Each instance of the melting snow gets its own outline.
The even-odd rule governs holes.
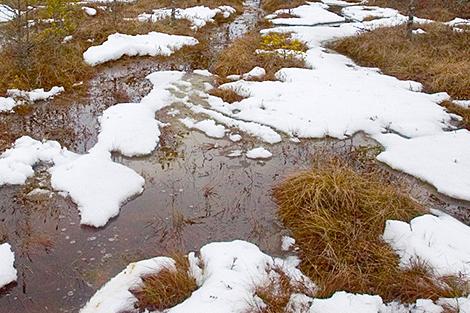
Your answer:
[[[272,157],[272,153],[266,149],[262,147],[258,147],[247,151],[246,156],[247,158],[254,159],[266,159]]]
[[[17,89],[11,89],[7,90],[7,97],[0,97],[0,112],[8,112],[18,105],[22,103],[21,101],[17,101],[16,99],[34,102],[47,99],[52,98],[56,95],[64,91],[63,87],[54,86],[48,92],[43,89],[37,89],[30,91],[25,91]]]
[[[197,121],[188,117],[180,120],[186,127],[187,127],[191,129],[197,129],[205,133],[207,136],[215,138],[223,138],[225,135],[226,130],[224,126],[220,125],[216,125],[215,121],[213,120],[205,119],[207,120]]]
[[[319,24],[343,22],[345,18],[327,10],[328,5],[321,3],[314,2],[310,2],[306,5],[303,5],[296,8],[290,9],[282,9],[275,12],[271,15],[269,15],[265,18],[271,19],[271,22],[276,25],[297,25],[310,26]],[[278,18],[278,16],[283,14],[291,14],[295,16],[291,18]]]
[[[457,131],[443,132],[431,135],[408,139],[392,134],[379,135],[374,137],[384,146],[385,151],[377,156],[378,160],[387,164],[393,168],[404,172],[426,181],[436,187],[439,192],[455,198],[466,200],[470,200],[470,131],[462,129]]]
[[[77,205],[81,216],[81,224],[84,224],[96,227],[101,227],[105,225],[109,219],[119,214],[120,205],[132,196],[142,192],[145,181],[141,176],[131,169],[112,161],[110,153],[99,153],[93,152],[79,157],[72,161],[61,165],[55,166],[51,168],[51,185],[55,190],[68,192],[70,196]]]
[[[432,267],[438,276],[455,275],[464,275],[470,278],[470,245],[468,244],[470,236],[470,227],[453,218],[448,215],[442,213],[437,216],[429,214],[414,218],[409,224],[405,222],[392,220],[387,221],[383,237],[385,241],[389,243],[399,255],[403,266],[409,266],[412,262],[418,259],[425,262]]]
[[[90,65],[95,66],[110,61],[119,59],[125,55],[130,56],[146,56],[144,55],[154,56],[159,55],[168,56],[187,45],[195,45],[199,42],[195,38],[186,36],[171,35],[157,32],[151,32],[144,35],[135,35],[135,36],[117,33],[110,35],[104,43],[98,46],[91,47],[83,54],[85,62]]]
[[[45,91],[43,88],[39,89],[35,89],[31,91],[26,91],[15,89],[11,89],[7,90],[7,95],[14,98],[22,98],[32,102],[34,102],[51,98],[65,91],[66,90],[62,87],[54,86],[49,91]]]
[[[246,80],[255,79],[259,79],[265,76],[266,74],[266,73],[265,69],[257,66],[258,67],[254,67],[253,69],[246,73],[242,75],[242,78]]]
[[[100,120],[101,128],[96,145],[86,154],[80,155],[68,151],[60,146],[58,142],[53,141],[41,142],[28,137],[22,137],[17,140],[12,148],[4,152],[0,157],[0,185],[7,184],[24,184],[27,178],[34,175],[33,165],[39,162],[47,162],[53,165],[50,169],[52,186],[56,191],[66,191],[77,205],[81,214],[81,223],[97,227],[104,226],[109,219],[117,215],[123,202],[143,191],[144,179],[131,169],[112,161],[111,156],[111,151],[118,151],[127,156],[142,155],[152,152],[159,142],[159,122],[155,120],[155,112],[171,103],[171,94],[167,89],[175,82],[181,79],[185,73],[168,71],[153,73],[147,77],[154,85],[152,91],[138,103],[119,104],[105,110]]]
[[[5,97],[0,97],[0,112],[8,112],[12,110],[17,104],[15,100],[13,98]]]
[[[188,255],[190,263],[190,273],[196,280],[198,288],[191,296],[183,302],[167,310],[168,313],[181,313],[185,312],[206,313],[246,312],[255,304],[259,303],[260,299],[253,296],[256,286],[265,285],[275,273],[272,268],[278,268],[285,272],[292,281],[302,283],[312,290],[315,288],[314,284],[297,269],[299,262],[294,258],[283,259],[270,257],[259,250],[257,246],[244,241],[210,243],[201,248],[199,258],[193,252]],[[130,264],[126,269],[102,287],[79,313],[114,313],[126,311],[133,312],[136,299],[128,290],[142,283],[141,276],[157,272],[165,267],[174,267],[173,259],[158,257],[151,259]],[[203,269],[199,265],[203,263]]]
[[[95,16],[97,14],[97,10],[93,8],[89,7],[82,7],[82,9],[87,15],[91,16]]]
[[[10,244],[6,243],[2,243],[4,244],[0,244],[0,288],[1,288],[17,279],[17,272],[14,266],[15,257],[13,252],[12,252]]]
[[[15,10],[8,6],[3,4],[0,4],[0,23],[5,22],[7,22],[13,19],[14,19],[17,14],[15,11]]]
[[[190,21],[194,30],[204,27],[208,22],[214,22],[213,18],[220,13],[224,18],[228,18],[231,15],[237,11],[229,6],[220,6],[214,9],[208,7],[202,6],[197,6],[183,9],[178,8],[173,11],[171,8],[163,9],[159,9],[153,10],[152,14],[144,13],[139,15],[138,20],[142,22],[150,21],[155,22],[163,19],[170,18],[174,14],[174,19],[185,19]]]

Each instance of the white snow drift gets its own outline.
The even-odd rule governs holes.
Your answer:
[[[156,32],[151,32],[144,35],[135,35],[135,36],[117,33],[110,35],[106,41],[101,45],[88,48],[83,54],[85,62],[90,65],[95,66],[110,61],[119,59],[125,55],[130,56],[146,56],[144,55],[154,56],[159,55],[168,56],[187,45],[195,45],[199,42],[195,38],[187,36],[172,35]]]
[[[6,243],[2,243],[4,244],[0,244],[0,288],[1,288],[10,283],[16,281],[17,277],[17,272],[14,266],[15,257],[13,252],[12,252],[10,244]]]
[[[224,18],[228,18],[231,15],[237,11],[234,8],[229,6],[220,6],[216,8],[212,9],[208,7],[202,6],[196,6],[192,7],[183,9],[179,8],[173,11],[171,8],[155,9],[151,14],[147,13],[143,13],[138,16],[138,20],[142,22],[148,22],[146,21],[156,22],[163,19],[170,18],[174,14],[174,19],[185,19],[190,21],[193,29],[198,29],[203,27],[209,22],[213,22],[216,15],[221,14]]]

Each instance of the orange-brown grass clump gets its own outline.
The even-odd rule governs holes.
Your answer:
[[[238,102],[244,99],[244,97],[239,95],[234,91],[230,89],[227,89],[215,88],[211,90],[210,89],[209,94],[220,98],[225,102],[230,103]]]
[[[418,0],[414,1],[415,13],[418,17],[431,19],[439,21],[448,21],[456,17],[465,18],[470,18],[470,1],[448,0]],[[408,14],[410,0],[369,0],[368,4],[377,6],[394,8],[400,11],[404,14]]]
[[[346,38],[332,43],[330,47],[338,52],[348,56],[361,65],[381,68],[385,74],[393,75],[401,79],[418,81],[422,83],[426,92],[431,93],[445,91],[457,99],[470,99],[470,44],[470,32],[459,32],[438,24],[420,25],[427,33],[415,35],[409,40],[406,36],[406,27],[382,28],[353,37]],[[469,111],[455,110],[452,106],[447,106],[451,111],[466,116],[470,115]],[[470,125],[467,120],[466,127]]]
[[[280,9],[289,9],[297,7],[306,3],[306,1],[304,0],[292,0],[288,1],[284,0],[264,0],[261,2],[261,6],[263,10],[269,13],[273,12]]]
[[[223,77],[233,74],[242,74],[247,72],[257,66],[263,67],[266,71],[266,76],[262,79],[267,80],[275,80],[275,73],[282,68],[293,67],[303,68],[306,66],[304,60],[295,57],[291,55],[282,55],[275,53],[256,53],[257,49],[270,50],[279,49],[279,46],[296,51],[306,51],[306,46],[298,40],[292,40],[288,34],[269,35],[269,38],[276,38],[276,41],[271,41],[268,39],[264,39],[259,30],[255,30],[236,40],[228,47],[221,52],[210,69],[215,73]]]
[[[265,306],[253,306],[248,313],[285,313],[289,302],[291,295],[298,293],[301,293],[313,297],[315,290],[311,290],[302,284],[297,282],[293,282],[281,268],[274,268],[272,269],[277,275],[271,275],[271,278],[267,284],[256,287],[255,293],[263,302]]]
[[[189,273],[189,263],[186,256],[178,253],[171,257],[175,260],[176,270],[172,268],[165,268],[161,270],[156,274],[147,276],[143,278],[143,285],[137,289],[132,291],[138,300],[137,305],[139,309],[154,311],[162,311],[172,307],[182,302],[191,296],[192,292],[198,288],[195,280]]]
[[[378,294],[386,301],[398,300],[407,303],[413,302],[419,298],[451,297],[466,292],[460,284],[445,284],[454,280],[450,278],[442,279],[435,278],[425,264],[417,262],[409,269],[400,269],[398,257],[391,247],[381,239],[385,223],[388,219],[408,221],[426,211],[409,197],[401,188],[392,182],[388,174],[372,165],[356,167],[344,160],[335,157],[319,162],[311,169],[295,174],[274,188],[274,197],[279,207],[278,212],[279,218],[292,233],[300,250],[301,266],[303,273],[310,277],[319,287],[317,297],[327,297],[340,290],[357,293]]]
[[[440,104],[445,107],[449,111],[458,115],[462,117],[462,120],[458,123],[460,124],[459,126],[466,128],[470,130],[470,109],[459,106],[455,104],[450,101],[444,101],[444,102]]]

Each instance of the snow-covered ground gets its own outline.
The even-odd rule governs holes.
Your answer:
[[[196,30],[205,26],[209,22],[213,22],[216,15],[220,14],[225,18],[229,17],[237,11],[234,8],[229,6],[220,6],[216,8],[212,9],[208,7],[202,6],[197,6],[184,9],[177,9],[173,10],[168,8],[159,9],[155,9],[152,13],[143,13],[139,15],[137,19],[142,22],[148,22],[146,21],[156,22],[163,19],[169,18],[173,15],[175,19],[184,19],[190,21],[193,29]]]
[[[85,62],[90,65],[95,66],[110,61],[119,59],[124,56],[156,56],[158,55],[167,56],[187,45],[195,45],[199,42],[195,38],[187,36],[172,35],[156,32],[151,32],[144,35],[135,35],[135,36],[117,33],[110,35],[106,41],[100,45],[91,47],[86,50],[83,55]]]

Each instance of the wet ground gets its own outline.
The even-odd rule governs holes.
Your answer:
[[[49,191],[47,167],[40,164],[36,169],[37,175],[24,186],[3,186],[0,190],[0,236],[6,235],[16,254],[16,265],[19,275],[18,282],[0,291],[0,313],[77,312],[100,286],[120,271],[130,262],[176,251],[193,251],[212,241],[243,239],[259,245],[261,249],[273,255],[280,255],[280,237],[286,233],[276,218],[276,208],[271,197],[271,189],[287,175],[308,167],[314,154],[326,150],[341,154],[348,153],[352,147],[376,144],[360,133],[349,140],[302,140],[299,144],[286,140],[269,148],[274,157],[265,161],[250,160],[243,157],[231,158],[227,156],[231,150],[252,148],[261,144],[255,139],[243,134],[243,140],[237,143],[224,139],[211,139],[196,131],[187,131],[169,112],[176,108],[181,112],[179,118],[191,114],[181,103],[158,112],[157,118],[171,125],[162,129],[161,147],[149,156],[141,158],[125,158],[115,154],[115,160],[132,168],[146,179],[145,192],[122,207],[120,214],[101,229],[80,226],[78,210],[72,200]],[[97,118],[103,110],[117,102],[138,101],[152,88],[143,77],[155,70],[174,68],[168,64],[136,60],[130,64],[117,64],[105,69],[91,84],[88,97],[77,99],[65,99],[61,105],[40,104],[27,114],[0,118],[20,133],[30,134],[37,138],[62,138],[62,143],[72,150],[83,153],[95,144],[98,126]],[[430,187],[408,176],[396,173],[397,177],[406,180],[415,198],[431,207],[450,212],[465,222],[470,223],[469,203],[458,202],[439,195]],[[196,88],[207,78],[189,75],[185,78]],[[245,25],[245,21],[236,19],[234,23]],[[254,10],[246,18],[251,18],[258,13]],[[234,32],[239,29],[234,26],[226,26]],[[40,187],[41,193],[31,194]]]

